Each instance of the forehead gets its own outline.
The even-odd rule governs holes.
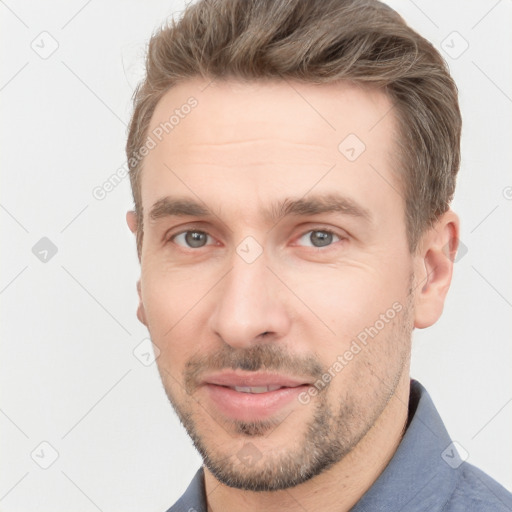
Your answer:
[[[325,84],[307,84],[284,80],[241,82],[230,80],[217,80],[207,81],[196,79],[180,83],[168,91],[159,102],[152,117],[149,130],[152,132],[171,120],[172,128],[167,135],[176,146],[198,143],[211,145],[247,140],[248,136],[265,138],[276,135],[304,144],[319,143],[335,145],[348,133],[354,133],[364,141],[375,144],[379,135],[387,132],[394,121],[391,109],[391,101],[382,90],[345,82]],[[191,109],[186,106],[192,97],[197,105]],[[185,122],[189,116],[193,122]]]
[[[145,210],[170,192],[183,192],[190,196],[193,187],[206,198],[222,194],[224,199],[242,197],[244,190],[261,200],[264,195],[270,200],[285,196],[302,195],[320,179],[325,187],[357,186],[359,193],[371,185],[375,188],[376,173],[380,176],[378,185],[397,180],[393,173],[395,148],[394,139],[396,121],[390,99],[383,91],[344,82],[316,85],[288,81],[242,82],[230,80],[206,81],[198,79],[183,82],[170,89],[159,102],[152,117],[148,133],[156,145],[145,158],[142,176],[142,199]],[[219,187],[219,180],[230,186]]]

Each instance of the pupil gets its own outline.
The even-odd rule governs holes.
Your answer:
[[[314,246],[319,247],[328,245],[333,242],[332,241],[332,233],[329,233],[321,231],[314,231],[310,236],[311,241]]]
[[[199,247],[203,246],[206,240],[206,238],[205,233],[199,232],[188,232],[186,235],[186,241],[189,246],[194,247]]]

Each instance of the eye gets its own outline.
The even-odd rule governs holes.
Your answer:
[[[207,245],[208,240],[211,244],[213,238],[209,235],[203,231],[191,230],[179,233],[171,237],[171,240],[175,242],[177,245],[188,248],[200,248]]]
[[[307,246],[319,248],[331,245],[333,242],[340,241],[341,237],[337,235],[333,232],[329,230],[311,230],[302,235],[298,240],[298,244]]]

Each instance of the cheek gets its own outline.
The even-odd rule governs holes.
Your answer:
[[[379,318],[381,314],[385,314],[396,302],[403,303],[407,292],[407,274],[402,271],[394,271],[373,266],[366,266],[346,263],[342,266],[331,268],[320,268],[315,271],[297,273],[289,278],[289,282],[293,283],[290,287],[302,300],[305,306],[328,327],[337,339],[338,344],[355,335],[364,328],[374,324]]]
[[[152,340],[162,351],[166,351],[171,343],[175,332],[186,317],[187,307],[192,300],[191,288],[177,278],[173,279],[171,274],[160,272],[153,272],[150,266],[146,266],[143,270],[141,278],[141,295],[148,327]]]
[[[168,329],[186,313],[200,298],[205,293],[204,289],[208,282],[204,273],[194,269],[183,269],[177,268],[158,258],[148,259],[143,264],[141,279],[141,289],[142,299],[149,322],[153,328],[161,329],[165,323]]]
[[[171,369],[181,368],[188,359],[204,348],[202,344],[204,327],[211,299],[209,292],[215,284],[205,273],[197,271],[172,269],[163,265],[152,264],[144,266],[141,279],[141,294],[149,330],[152,340],[160,350],[159,364]]]

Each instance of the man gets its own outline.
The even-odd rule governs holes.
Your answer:
[[[384,3],[359,0],[204,0],[187,7],[181,20],[159,31],[149,43],[146,78],[137,90],[127,147],[135,209],[127,214],[128,227],[135,233],[141,266],[138,317],[147,327],[160,354],[157,364],[167,395],[205,463],[172,511],[298,510],[413,511],[512,510],[512,496],[498,484],[459,457],[424,387],[409,377],[412,330],[433,325],[442,313],[458,244],[459,220],[450,207],[458,169],[461,122],[456,88],[439,53]]]

